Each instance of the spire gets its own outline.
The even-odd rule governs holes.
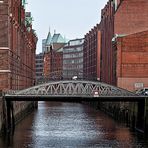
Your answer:
[[[46,45],[50,45],[51,41],[51,37],[52,39],[50,31],[50,27],[49,25],[49,30],[46,40]]]
[[[56,30],[54,28],[54,34],[56,34]]]
[[[50,31],[50,25],[49,27],[49,33]]]

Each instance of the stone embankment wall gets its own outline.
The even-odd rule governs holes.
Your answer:
[[[22,102],[17,101],[13,101],[14,115],[15,119],[15,123],[19,122],[21,120],[32,111],[34,111],[32,110],[37,107],[35,105],[37,104],[35,102],[31,102],[21,101]]]
[[[19,122],[21,120],[32,111],[33,111],[34,108],[37,108],[37,102],[30,102],[20,101],[22,102],[16,101],[14,101],[12,102],[13,106],[13,113],[15,121],[15,124]],[[6,100],[5,102],[4,98],[0,97],[0,135],[4,133],[5,131],[10,130],[6,128],[8,128],[8,124],[12,124],[13,123],[8,123],[7,115],[7,111]]]
[[[146,134],[144,135],[148,135],[148,99],[144,99],[146,100],[142,102],[94,102],[84,103],[93,107],[93,108],[102,110],[104,112],[119,122],[123,123],[127,126],[128,126],[132,129],[140,132]]]

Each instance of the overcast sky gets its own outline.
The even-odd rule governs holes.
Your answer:
[[[53,34],[56,29],[56,33],[60,33],[64,38],[64,36],[68,39],[83,38],[86,33],[94,26],[98,23],[100,22],[101,13],[101,9],[104,7],[108,0],[27,0],[27,4],[28,3],[26,6],[27,11],[31,11],[34,20],[33,23],[33,27],[36,31],[38,38],[37,53],[41,52],[42,50],[42,39],[46,38],[50,27],[51,33]]]

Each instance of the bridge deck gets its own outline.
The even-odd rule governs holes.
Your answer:
[[[11,101],[49,101],[62,102],[64,101],[73,102],[90,101],[94,101],[109,102],[109,101],[114,102],[136,102],[143,101],[148,97],[142,96],[121,96],[123,97],[119,96],[108,96],[92,97],[84,97],[70,96],[72,97],[68,96],[66,97],[56,96],[45,96],[41,95],[35,96],[29,95],[27,96],[23,95],[25,96],[21,95],[23,96],[5,96],[5,99]]]
[[[18,100],[19,101],[131,101],[129,102],[136,101],[140,101],[145,99],[147,97],[143,96],[139,96],[135,94],[132,92],[104,83],[97,81],[90,81],[71,80],[67,81],[54,81],[35,86],[24,90],[16,91],[11,91],[5,94],[5,99],[14,101]]]

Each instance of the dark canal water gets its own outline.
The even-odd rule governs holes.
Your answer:
[[[138,136],[130,131],[129,128],[119,124],[109,117],[103,113],[95,110],[85,105],[74,103],[60,103],[40,102],[39,105],[38,110],[35,111],[16,126],[15,132],[13,137],[0,139],[0,148],[60,148],[102,148],[137,148],[148,147],[148,142],[140,135]]]

